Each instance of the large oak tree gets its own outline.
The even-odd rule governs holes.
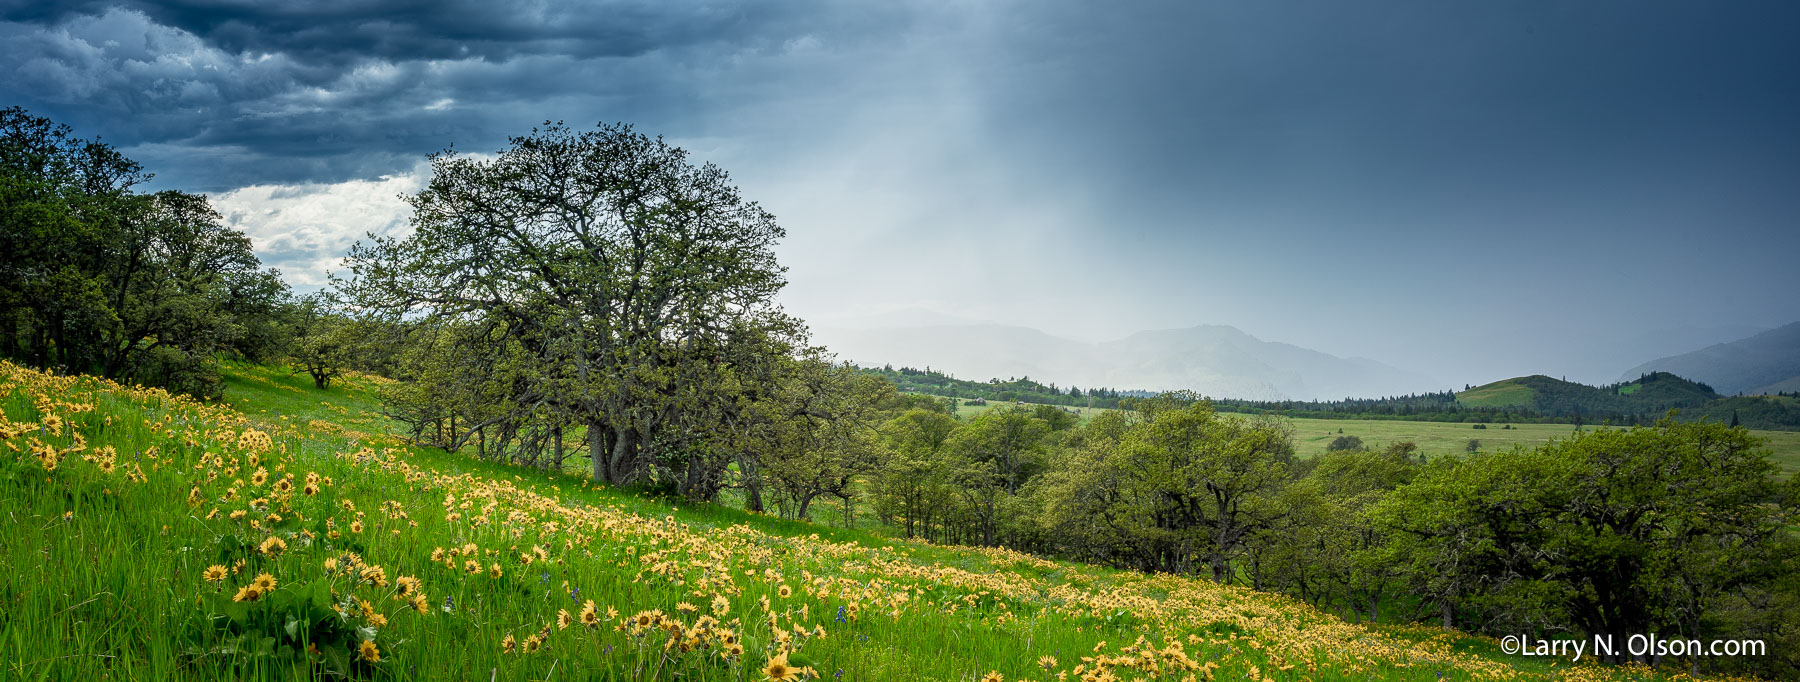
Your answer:
[[[695,403],[720,398],[704,389],[709,373],[725,364],[736,332],[763,329],[775,316],[772,298],[785,282],[771,247],[784,234],[771,214],[743,197],[724,171],[710,164],[693,164],[683,150],[619,124],[578,132],[558,123],[512,139],[507,148],[488,158],[446,152],[432,156],[433,177],[426,188],[411,198],[413,232],[357,245],[347,259],[352,274],[342,287],[358,305],[432,323],[481,326],[491,331],[468,336],[507,345],[532,368],[506,392],[517,410],[546,411],[584,427],[595,479],[624,484],[653,476],[657,465],[646,448],[674,452],[695,430],[683,420],[715,412]]]

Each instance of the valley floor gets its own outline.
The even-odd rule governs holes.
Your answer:
[[[1488,452],[1520,446],[1529,448],[1570,435],[1576,427],[1563,424],[1487,424],[1485,429],[1475,429],[1473,424],[1443,422],[1389,420],[1296,418],[1289,420],[1294,429],[1294,442],[1298,456],[1309,457],[1324,453],[1335,438],[1346,435],[1358,437],[1369,447],[1379,449],[1396,442],[1413,441],[1429,456],[1466,454],[1469,440],[1479,440],[1479,451]],[[1789,475],[1800,470],[1800,431],[1751,430],[1752,434],[1765,441],[1774,461]],[[958,415],[966,418],[1006,403],[995,401],[983,406],[969,405],[965,402],[958,406]],[[1102,408],[1066,408],[1073,411],[1084,421],[1106,410]]]

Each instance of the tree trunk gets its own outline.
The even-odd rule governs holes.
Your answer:
[[[703,466],[698,457],[688,461],[679,493],[688,500],[697,502],[702,501],[696,494],[701,486],[703,477]]]
[[[608,476],[607,455],[603,435],[605,427],[598,419],[588,421],[587,434],[592,471],[592,479],[597,482],[611,482]]]
[[[802,520],[806,520],[809,506],[816,493],[806,493],[799,501],[797,508],[796,519]]]
[[[1212,551],[1210,555],[1208,562],[1210,568],[1215,582],[1219,584],[1229,584],[1230,580],[1230,573],[1228,569],[1228,563],[1224,556],[1223,552],[1217,551]]]
[[[990,497],[986,504],[986,514],[983,520],[983,546],[994,546],[997,535],[996,529],[997,525],[996,518],[996,500]]]
[[[635,465],[635,434],[630,428],[621,428],[617,433],[614,442],[613,452],[606,469],[608,481],[618,485],[622,485],[630,481]]]

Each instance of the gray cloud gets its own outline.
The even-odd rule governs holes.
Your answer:
[[[652,51],[728,40],[734,42],[764,40],[785,30],[782,26],[821,12],[826,5],[815,2],[682,2],[679,7],[653,0],[595,0],[554,3],[502,3],[467,0],[454,1],[398,0],[309,2],[223,2],[29,2],[8,9],[7,15],[33,24],[52,24],[122,8],[141,13],[159,24],[181,30],[232,54],[285,54],[306,62],[350,66],[370,58],[391,61],[483,59],[496,62],[532,54],[557,54],[582,58],[638,56]]]
[[[725,167],[788,226],[789,306],[821,324],[851,325],[900,317],[1013,322],[1093,341],[1144,328],[1217,323],[1343,355],[1363,355],[1461,382],[1538,371],[1600,380],[1664,350],[1656,340],[1703,338],[1675,331],[1776,326],[1800,317],[1792,255],[1800,245],[1800,109],[1798,7],[1790,3],[1538,2],[1468,5],[1420,1],[1383,4],[1161,2],[1112,7],[1072,3],[536,3],[508,8],[496,3],[0,3],[0,94],[118,144],[173,186],[210,191],[297,282],[309,281],[361,232],[402,226],[398,204],[370,197],[415,182],[419,159],[443,147],[488,152],[545,119],[633,122]]]
[[[521,11],[495,3],[358,3],[74,4],[8,11],[0,35],[12,49],[0,62],[0,86],[16,100],[58,113],[84,127],[102,129],[111,140],[192,186],[220,190],[249,183],[333,180],[392,172],[453,143],[489,148],[534,122],[576,113],[584,124],[602,118],[671,118],[692,101],[695,75],[763,53],[780,52],[805,41],[809,30],[831,28],[832,15],[820,14],[823,25],[800,25],[814,10],[798,4],[690,5],[673,12],[652,1],[544,5],[540,11]],[[881,17],[854,13],[840,28],[877,21]]]

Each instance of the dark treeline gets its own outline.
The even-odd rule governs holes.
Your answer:
[[[1215,401],[1219,411],[1258,415],[1264,414],[1300,418],[1384,420],[1465,423],[1504,423],[1642,425],[1654,423],[1659,415],[1646,412],[1593,412],[1582,410],[1548,413],[1524,406],[1472,406],[1458,403],[1454,391],[1372,399],[1347,399],[1335,401],[1268,401],[1221,399]]]
[[[174,190],[146,193],[137,191],[152,175],[105,143],[76,137],[68,127],[14,107],[0,110],[0,357],[56,372],[91,374],[216,400],[224,395],[219,363],[226,359],[290,366],[295,374],[308,373],[320,389],[348,369],[390,373],[413,324],[350,315],[327,294],[295,298],[274,269],[263,269],[246,234],[225,226],[205,196]]]
[[[161,386],[209,398],[221,394],[216,358],[232,355],[261,361],[278,355],[287,289],[273,270],[262,269],[245,235],[225,227],[204,196],[169,190],[145,194],[136,189],[152,177],[142,167],[102,142],[74,137],[69,128],[14,107],[0,110],[0,356],[43,368]]]
[[[1220,411],[1316,418],[1385,419],[1434,422],[1600,424],[1639,426],[1652,424],[1676,409],[1684,420],[1710,419],[1729,423],[1733,421],[1753,429],[1800,429],[1800,402],[1786,396],[1721,397],[1704,383],[1690,381],[1669,373],[1656,372],[1634,380],[1596,387],[1537,375],[1503,382],[1507,387],[1525,389],[1531,398],[1523,404],[1491,405],[1472,404],[1452,391],[1373,399],[1347,399],[1336,401],[1270,401],[1216,400]]]
[[[973,386],[927,371],[840,365],[772,302],[784,279],[771,249],[783,230],[716,167],[690,163],[684,151],[620,125],[580,131],[549,123],[491,156],[434,155],[432,181],[411,199],[413,229],[405,237],[374,239],[352,249],[347,275],[326,292],[295,300],[255,260],[243,235],[222,227],[201,196],[130,191],[145,175],[111,150],[16,109],[5,111],[0,186],[0,352],[32,363],[217,395],[220,357],[283,362],[324,389],[350,368],[385,374],[384,407],[414,442],[524,466],[586,469],[594,481],[666,491],[699,502],[737,500],[753,511],[852,524],[872,517],[899,535],[941,542],[1005,547],[1131,569],[1185,574],[1285,593],[1353,619],[1434,622],[1478,632],[1553,636],[1609,634],[1766,639],[1770,657],[1642,662],[1791,677],[1800,672],[1800,545],[1793,528],[1800,505],[1800,476],[1783,480],[1754,436],[1717,420],[1586,431],[1535,449],[1427,458],[1409,443],[1296,459],[1286,404],[1214,403],[1181,392],[1148,397],[1014,380]],[[948,401],[924,393],[1044,404],[997,407],[962,421]],[[1610,388],[1613,396],[1663,395],[1680,380],[1659,377]],[[1065,406],[1116,408],[1082,424]],[[1437,394],[1404,398],[1417,419]],[[1345,401],[1375,415],[1386,404]],[[1221,408],[1270,414],[1224,418]]]
[[[1510,423],[1553,422],[1558,418],[1520,407],[1474,407],[1460,404],[1452,391],[1364,399],[1350,398],[1333,401],[1307,401],[1289,400],[1267,401],[1231,399],[1215,399],[1215,405],[1220,411],[1250,414],[1266,414],[1310,418],[1355,419],[1386,419],[1416,421],[1485,423]]]

